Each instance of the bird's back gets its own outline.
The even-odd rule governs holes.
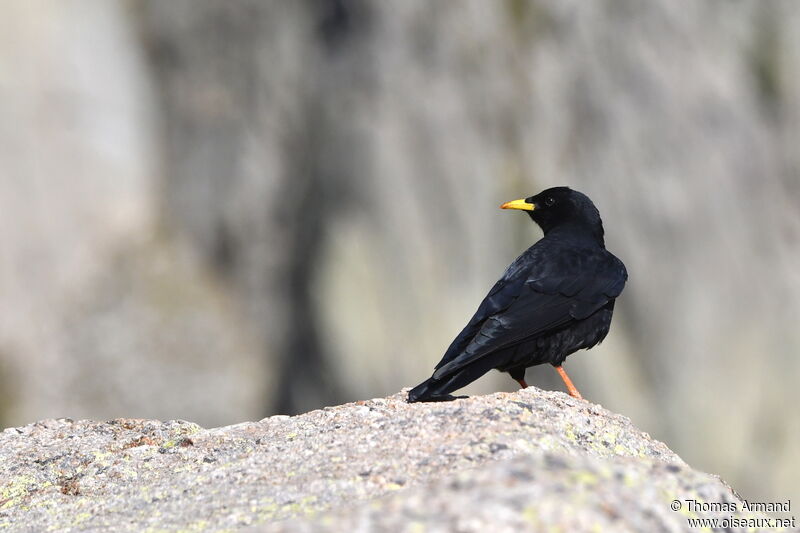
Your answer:
[[[470,321],[454,340],[438,364],[432,377],[411,391],[408,398],[412,401],[446,395],[476,379],[492,368],[506,371],[546,363],[559,364],[568,355],[579,349],[593,346],[602,340],[608,332],[615,297],[622,291],[627,275],[623,263],[602,246],[549,234],[540,240],[515,260],[489,292]]]

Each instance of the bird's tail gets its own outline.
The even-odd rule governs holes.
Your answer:
[[[450,393],[464,386],[477,378],[471,376],[467,369],[463,369],[453,375],[446,375],[439,379],[431,377],[409,391],[408,398],[408,403],[421,402],[428,402],[447,401],[455,399]]]
[[[410,390],[408,396],[408,402],[445,401],[455,399],[449,394],[463,387],[477,379],[496,365],[496,357],[483,357],[462,367],[456,367],[450,372],[436,378],[432,377]]]
[[[434,398],[441,395],[436,393],[441,383],[433,378],[430,378],[410,390],[408,394],[408,403],[429,401]]]

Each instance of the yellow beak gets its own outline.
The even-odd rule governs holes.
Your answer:
[[[529,203],[524,199],[518,199],[502,204],[501,207],[503,209],[516,209],[529,211],[533,211],[535,208],[534,204]]]

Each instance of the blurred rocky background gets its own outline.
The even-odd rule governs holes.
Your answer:
[[[719,473],[747,497],[773,500],[800,499],[799,416],[800,328],[800,6],[789,1],[682,1],[476,0],[274,0],[10,0],[0,10],[0,426],[21,425],[45,417],[187,419],[209,427],[392,393],[423,380],[506,265],[540,235],[524,214],[499,211],[498,204],[562,183],[590,194],[603,214],[609,248],[626,262],[631,277],[604,345],[570,358],[566,365],[585,397],[631,417],[698,469]],[[482,378],[468,393],[514,389],[515,382],[498,374]],[[560,382],[550,368],[529,369],[529,383],[560,390]]]

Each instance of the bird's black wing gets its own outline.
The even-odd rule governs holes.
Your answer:
[[[616,257],[602,249],[572,248],[561,243],[542,239],[515,262],[482,303],[474,317],[452,344],[434,373],[433,378],[438,380],[495,351],[589,316],[620,294],[627,278],[624,266]]]
[[[479,306],[472,318],[459,334],[452,342],[439,363],[434,367],[437,369],[451,361],[463,352],[481,328],[483,324],[489,317],[497,314],[508,308],[521,293],[529,274],[531,267],[534,263],[534,258],[537,254],[536,244],[523,253],[509,265],[504,273],[491,289]]]

